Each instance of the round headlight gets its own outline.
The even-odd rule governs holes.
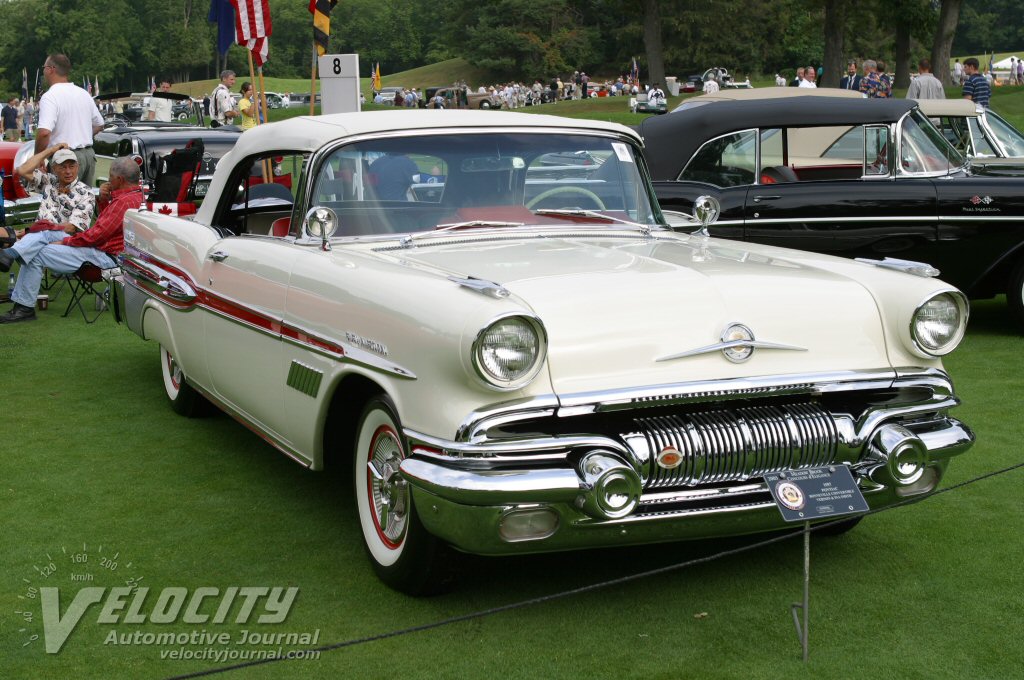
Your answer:
[[[510,316],[496,320],[480,332],[473,347],[473,363],[479,375],[492,385],[504,389],[516,389],[530,382],[539,371],[544,359],[545,345],[543,329],[535,319],[521,316]]]
[[[953,351],[962,339],[965,331],[968,314],[967,300],[959,293],[943,293],[930,298],[915,310],[911,326],[911,333],[916,346],[927,355],[941,356]]]

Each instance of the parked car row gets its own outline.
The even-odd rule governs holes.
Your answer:
[[[939,484],[952,458],[970,449],[975,436],[949,413],[959,402],[941,361],[965,335],[967,297],[920,264],[885,260],[885,253],[908,255],[903,239],[929,244],[922,209],[959,156],[916,108],[892,103],[854,117],[821,111],[832,131],[804,136],[768,103],[749,121],[723,103],[651,119],[638,132],[613,123],[501,112],[453,111],[441,118],[403,110],[390,115],[343,114],[287,120],[245,132],[217,166],[205,200],[192,220],[143,210],[126,215],[122,273],[114,288],[118,318],[158,347],[161,381],[173,410],[189,416],[214,403],[298,463],[313,470],[348,467],[366,554],[382,581],[407,593],[429,592],[445,585],[457,552],[503,555],[746,534],[786,528],[767,478],[813,468],[847,471],[871,508],[929,493]],[[904,207],[876,208],[877,230],[899,230],[892,247],[862,261],[702,235],[699,228],[745,239],[746,222],[760,223],[763,207],[794,211],[789,185],[805,186],[820,215],[771,213],[768,233],[832,233],[872,207],[849,202],[851,194],[887,197],[904,188]],[[758,160],[795,174],[769,185]],[[654,190],[665,192],[662,204],[699,215],[664,213]],[[708,114],[703,127],[684,124],[694,114]],[[716,224],[713,193],[722,202],[722,220]],[[830,181],[849,181],[842,191],[827,191]],[[701,196],[676,189],[699,184]],[[851,529],[857,516],[832,529]]]

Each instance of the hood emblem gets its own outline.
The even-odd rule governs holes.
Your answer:
[[[656,362],[669,361],[682,358],[721,351],[726,359],[734,363],[741,363],[747,361],[752,356],[755,349],[785,350],[794,351],[807,351],[805,347],[756,340],[753,333],[747,326],[737,323],[730,323],[725,328],[718,343],[657,358]]]
[[[987,195],[983,197],[976,195],[969,200],[973,205],[977,205],[982,204],[988,205],[992,203],[994,199]]]

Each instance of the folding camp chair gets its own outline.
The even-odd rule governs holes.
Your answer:
[[[76,272],[66,276],[69,283],[71,295],[71,299],[62,316],[66,318],[74,307],[81,312],[83,317],[88,324],[94,323],[107,307],[107,289],[98,288],[106,279],[105,273],[116,271],[117,267],[105,270],[91,263],[86,262],[80,266]],[[96,300],[96,312],[90,317],[82,303],[93,296]]]

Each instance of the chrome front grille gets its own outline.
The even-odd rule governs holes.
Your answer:
[[[831,416],[814,403],[751,407],[634,419],[636,431],[622,436],[633,449],[646,444],[645,456],[650,462],[645,488],[651,489],[745,480],[772,472],[829,464],[835,461],[839,433]],[[682,463],[674,469],[662,469],[654,460],[658,453],[669,447],[676,449],[682,455]]]

